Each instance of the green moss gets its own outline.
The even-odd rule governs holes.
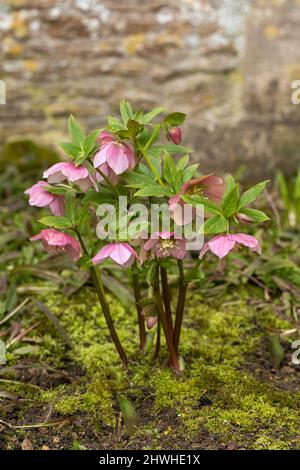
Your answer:
[[[66,329],[75,347],[68,352],[53,325],[45,327],[44,337],[47,344],[47,352],[63,363],[66,357],[79,364],[87,373],[76,384],[67,384],[41,394],[39,398],[44,401],[53,403],[55,411],[63,415],[86,413],[98,422],[104,423],[113,429],[117,427],[118,409],[118,397],[122,395],[129,396],[139,414],[146,411],[152,420],[139,428],[131,440],[145,438],[150,448],[160,448],[162,439],[169,438],[191,440],[196,439],[203,428],[225,444],[233,440],[243,447],[255,449],[285,449],[297,447],[297,437],[300,421],[300,393],[276,389],[276,384],[262,381],[246,368],[245,364],[257,350],[265,351],[262,347],[265,331],[271,328],[290,328],[290,323],[277,317],[270,306],[255,308],[249,304],[244,290],[238,298],[228,294],[220,301],[207,303],[199,293],[190,296],[182,334],[181,354],[186,364],[186,371],[179,378],[163,365],[167,354],[163,344],[161,365],[153,363],[151,352],[144,356],[137,353],[135,314],[109,296],[112,314],[118,331],[130,358],[130,376],[124,372],[108,335],[104,319],[98,304],[94,291],[84,288],[70,299],[64,298],[56,291],[44,300]]]

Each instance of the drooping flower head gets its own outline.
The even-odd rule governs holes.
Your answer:
[[[64,213],[64,196],[60,195],[53,194],[46,189],[52,187],[46,182],[42,181],[38,181],[35,185],[25,191],[25,194],[29,194],[29,205],[34,206],[40,207],[44,207],[49,206],[53,215],[58,216],[62,216]]]
[[[204,245],[200,253],[199,258],[201,259],[209,250],[221,259],[225,257],[228,253],[236,247],[236,246],[243,245],[249,248],[253,251],[261,255],[261,247],[259,241],[253,236],[241,233],[235,234],[218,235],[214,237],[206,243]]]
[[[95,265],[99,264],[107,259],[110,259],[116,263],[123,267],[127,267],[132,265],[135,260],[139,258],[136,252],[128,243],[120,242],[114,242],[102,247],[99,251],[92,259],[93,264]]]
[[[154,249],[155,255],[161,258],[169,257],[173,257],[177,259],[183,259],[185,255],[186,251],[186,243],[184,239],[176,239],[174,236],[174,232],[156,232],[144,245],[144,250],[147,251]]]
[[[106,163],[111,170],[117,175],[121,174],[130,169],[132,169],[137,165],[137,160],[134,153],[130,147],[126,144],[122,142],[117,141],[111,134],[105,131],[101,133],[100,138],[100,142],[101,142],[99,151],[95,154],[94,161],[94,167],[97,168],[101,166]]]
[[[98,182],[104,182],[104,177],[100,174],[103,173],[108,178],[113,185],[114,185],[118,184],[119,180],[119,179],[118,175],[115,174],[113,170],[109,167],[107,163],[102,164],[99,168],[97,168],[94,174],[95,178]]]
[[[218,203],[222,200],[226,186],[224,180],[216,175],[210,174],[211,175],[206,175],[199,178],[195,178],[183,184],[181,189],[178,195],[172,196],[169,200],[169,207],[171,218],[179,225],[185,225],[191,222],[195,216],[196,211],[194,210],[190,212],[184,212],[184,201],[182,200],[182,196],[187,195],[200,195],[212,200],[213,202]]]
[[[48,252],[53,253],[65,252],[76,262],[82,255],[81,247],[78,241],[72,236],[54,229],[43,229],[40,233],[30,238],[30,241],[41,241],[44,247]]]
[[[81,165],[77,166],[72,162],[61,162],[53,165],[47,170],[43,173],[43,178],[47,178],[49,183],[60,183],[66,180],[70,182],[75,183],[79,187],[81,191],[86,191],[94,184],[93,180],[90,175],[88,169]]]
[[[173,127],[168,130],[168,136],[170,140],[172,140],[173,143],[177,145],[181,144],[182,140],[182,131],[180,127]]]

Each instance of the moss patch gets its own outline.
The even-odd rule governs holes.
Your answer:
[[[186,371],[178,378],[166,366],[167,353],[164,346],[159,364],[153,362],[152,350],[145,355],[138,354],[136,339],[136,324],[135,311],[129,311],[122,305],[111,298],[109,300],[116,326],[131,359],[129,375],[124,372],[108,336],[104,320],[92,289],[84,288],[70,299],[64,298],[57,292],[45,296],[44,301],[66,329],[75,348],[68,350],[51,324],[40,327],[39,335],[44,334],[45,350],[41,351],[42,357],[53,358],[57,367],[71,362],[79,364],[86,372],[74,382],[54,387],[50,390],[42,390],[34,397],[45,403],[52,403],[55,414],[63,416],[86,416],[99,432],[99,426],[106,426],[110,436],[114,436],[120,424],[118,398],[124,395],[130,399],[140,417],[140,424],[134,433],[114,444],[116,448],[130,447],[137,448],[177,448],[192,445],[202,449],[202,435],[215,439],[212,448],[222,448],[233,441],[238,448],[261,449],[285,449],[296,448],[300,445],[297,437],[300,421],[300,393],[281,389],[270,380],[261,380],[253,369],[246,367],[247,362],[258,353],[267,354],[262,345],[267,329],[290,328],[290,322],[277,318],[271,306],[266,304],[257,308],[250,306],[246,295],[229,295],[221,302],[205,302],[200,294],[192,293],[189,298],[184,324],[181,353],[186,365]],[[19,393],[32,398],[32,390],[25,386]],[[17,384],[7,384],[7,389],[16,389]]]

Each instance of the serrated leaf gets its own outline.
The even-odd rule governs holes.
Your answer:
[[[169,191],[165,188],[161,186],[154,184],[153,184],[142,188],[137,191],[134,196],[137,197],[137,196],[144,197],[160,197],[167,196],[169,195]]]
[[[85,138],[84,145],[84,151],[85,155],[89,155],[93,149],[95,145],[95,142],[100,133],[100,131],[98,130],[96,130],[92,132]]]
[[[143,124],[147,124],[158,115],[165,111],[163,107],[158,107],[156,108],[155,108],[151,111],[145,114],[142,119]]]
[[[199,166],[198,162],[197,164],[190,165],[190,166],[184,169],[183,176],[183,182],[187,182],[188,181],[193,177]]]
[[[161,153],[165,151],[168,153],[173,154],[181,154],[179,153],[188,154],[192,152],[193,151],[189,148],[181,145],[178,145],[170,143],[165,143],[167,144],[158,144],[151,148],[151,149],[159,155]]]
[[[190,159],[189,155],[184,155],[184,156],[180,158],[176,165],[178,169],[180,169],[184,170],[188,164],[189,163],[189,159]]]
[[[247,206],[251,203],[254,202],[259,195],[264,189],[269,180],[267,180],[260,183],[249,189],[241,196],[240,201],[238,206],[238,210]]]
[[[181,125],[184,121],[186,117],[186,114],[179,112],[169,113],[164,119],[164,122],[172,127]]]
[[[84,143],[85,138],[85,134],[79,123],[76,120],[72,114],[71,114],[69,118],[68,124],[69,132],[71,138],[74,143],[80,147],[82,147]]]
[[[128,120],[133,118],[133,112],[131,106],[128,101],[122,100],[121,99],[120,106],[120,113],[122,117],[124,124],[127,125]]]
[[[67,217],[61,216],[62,217],[54,216],[47,216],[40,219],[39,222],[43,224],[57,229],[62,229],[60,230],[66,229],[72,227],[72,223]]]
[[[200,234],[216,234],[224,232],[227,230],[228,222],[226,218],[220,215],[216,215],[212,217],[208,219],[207,219],[201,227],[199,231]]]
[[[199,195],[194,195],[188,196],[190,195],[186,195],[181,198],[187,203],[193,206],[202,205],[204,205],[205,209],[209,212],[219,215],[223,215],[221,209],[217,204],[210,200],[206,198]]]
[[[79,155],[82,151],[81,147],[75,144],[66,142],[62,142],[58,144],[64,151],[66,153],[69,155],[70,155],[75,158],[79,156]]]
[[[235,182],[231,187],[230,191],[228,191],[225,195],[223,199],[222,205],[223,213],[225,217],[231,217],[236,212],[239,200],[239,190],[238,186]]]
[[[123,124],[116,118],[113,116],[109,116],[108,119],[108,125],[110,129],[114,132],[116,132],[124,130],[126,131],[127,129],[127,127]]]
[[[260,223],[270,220],[268,216],[263,212],[259,210],[249,208],[246,208],[242,209],[241,213],[244,214],[250,218],[253,222]]]

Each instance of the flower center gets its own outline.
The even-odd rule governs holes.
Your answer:
[[[195,185],[195,186],[190,187],[187,192],[188,194],[195,195],[202,195],[204,191],[204,189],[202,187],[198,186]]]
[[[174,247],[175,243],[175,241],[171,239],[166,239],[168,240],[161,240],[160,245],[161,249],[165,250],[172,249]]]

